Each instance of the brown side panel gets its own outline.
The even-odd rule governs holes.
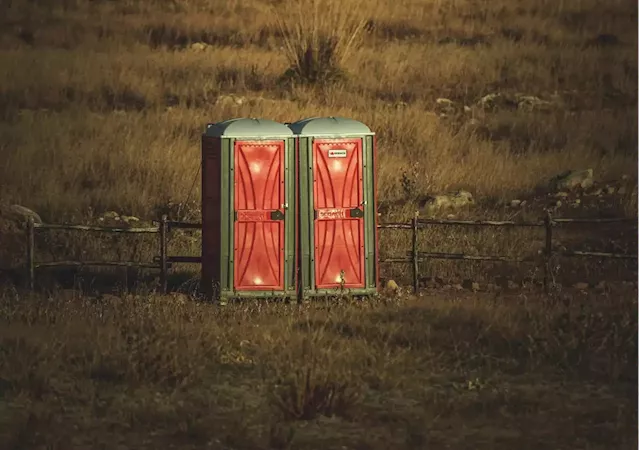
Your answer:
[[[221,169],[221,138],[202,136],[202,183],[201,188],[202,198],[202,289],[208,297],[214,295],[214,287],[220,284],[220,248],[221,244],[220,237],[221,181],[220,177]]]

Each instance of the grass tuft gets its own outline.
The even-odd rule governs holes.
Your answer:
[[[345,78],[344,63],[361,42],[361,37],[367,21],[362,14],[363,12],[359,3],[346,5],[338,0],[321,1],[317,0],[303,0],[292,2],[286,2],[280,7],[286,11],[275,10],[275,19],[284,39],[284,51],[290,66],[283,76],[284,80],[313,84],[336,81]]]
[[[293,375],[281,385],[276,387],[273,393],[274,404],[286,420],[313,420],[319,415],[330,417],[335,416],[347,417],[357,400],[358,395],[348,382],[339,382],[332,380],[329,376],[318,374],[318,367],[314,366],[295,370]]]

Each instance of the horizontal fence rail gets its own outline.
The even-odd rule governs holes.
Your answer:
[[[177,221],[167,221],[167,226],[170,231],[172,228],[181,229],[202,229],[202,224],[200,223],[183,222]]]
[[[158,268],[158,264],[135,262],[137,261],[55,261],[53,262],[44,262],[34,263],[34,268],[51,267],[96,266],[112,266],[129,267],[152,268]]]
[[[476,220],[422,219],[416,216],[408,223],[393,222],[377,224],[379,230],[410,230],[412,234],[412,246],[406,257],[392,257],[379,259],[379,263],[402,264],[411,264],[413,288],[416,292],[419,287],[419,263],[432,259],[500,262],[516,263],[539,262],[543,265],[544,273],[543,285],[547,293],[549,288],[550,262],[552,256],[569,257],[586,257],[637,260],[637,255],[605,252],[581,251],[576,250],[552,251],[553,226],[564,224],[638,223],[636,220],[624,218],[597,218],[591,219],[553,218],[547,213],[543,220],[531,222]],[[166,215],[156,222],[158,226],[125,228],[62,224],[50,224],[34,223],[32,218],[28,219],[26,230],[27,255],[26,270],[27,285],[31,289],[35,288],[35,268],[60,267],[78,267],[89,266],[134,267],[160,270],[160,288],[163,293],[167,293],[167,274],[173,263],[187,263],[200,264],[202,260],[201,256],[192,256],[168,255],[167,247],[168,233],[175,229],[202,229],[202,223],[175,221],[169,221]],[[159,234],[159,256],[153,258],[153,262],[119,261],[68,261],[36,262],[35,257],[35,232],[45,230],[68,230],[131,234],[140,233]],[[545,246],[538,254],[520,257],[500,255],[469,255],[462,253],[425,252],[418,249],[418,231],[434,225],[438,226],[519,227],[539,227],[545,229]]]
[[[560,252],[558,252],[559,256],[568,257],[594,257],[601,258],[624,259],[637,259],[637,255],[620,254],[605,252],[576,251],[567,250]]]
[[[38,229],[63,230],[93,231],[102,232],[129,233],[158,233],[160,227],[153,227],[139,228],[131,227],[133,228],[111,227],[90,226],[80,225],[54,224],[44,224],[34,223],[33,226]]]
[[[429,259],[442,259],[461,260],[484,261],[507,262],[512,262],[516,263],[525,262],[533,262],[540,258],[530,257],[516,258],[504,256],[494,256],[472,255],[468,255],[460,253],[451,253],[429,252],[418,252],[418,260],[423,261]],[[412,256],[412,252],[408,253]]]
[[[545,221],[535,222],[525,222],[503,221],[499,221],[477,220],[473,221],[467,220],[423,219],[417,219],[418,225],[458,225],[481,226],[500,227],[504,226],[527,227],[541,227],[545,225]]]
[[[53,224],[35,223],[32,217],[27,222],[27,235],[26,239],[27,243],[27,254],[26,283],[29,289],[34,289],[35,283],[35,269],[41,268],[62,267],[119,267],[157,269],[162,267],[158,264],[135,261],[110,261],[106,260],[92,261],[72,261],[68,260],[60,261],[35,261],[35,231],[56,230],[80,231],[112,233],[133,234],[156,234],[160,232],[160,227],[156,226],[152,227],[132,227],[128,228],[118,227],[94,226],[67,224]]]

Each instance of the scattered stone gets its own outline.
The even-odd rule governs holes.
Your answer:
[[[102,216],[102,218],[107,219],[119,220],[120,219],[120,215],[117,212],[113,211],[107,211],[109,212],[105,212]]]
[[[190,49],[193,51],[205,51],[210,47],[209,44],[208,44],[201,42],[196,42],[192,44],[191,43]]]
[[[484,96],[478,101],[477,105],[484,109],[493,109],[499,107],[501,103],[503,103],[504,99],[502,95],[498,93],[493,93]]]
[[[569,193],[562,191],[554,194],[554,197],[559,198],[564,198],[569,196]]]
[[[437,98],[436,101],[435,112],[442,117],[453,115],[466,110],[467,107],[460,105],[453,101],[447,98]]]
[[[551,188],[556,191],[571,190],[580,187],[586,189],[592,186],[594,182],[593,177],[593,169],[586,169],[588,170],[567,171],[555,177],[551,180]]]
[[[387,281],[386,286],[386,290],[391,293],[395,293],[399,291],[399,287],[397,283],[393,280],[391,279]]]
[[[518,99],[518,109],[531,112],[535,110],[549,110],[554,105],[550,102],[534,96],[520,96]]]
[[[452,285],[452,289],[458,291],[462,291],[464,289],[462,285],[458,283]]]
[[[0,205],[0,217],[11,220],[17,222],[26,223],[29,218],[33,219],[34,223],[41,224],[43,223],[41,217],[34,211],[30,209],[20,205],[14,204],[15,205],[5,206]]]
[[[436,104],[445,107],[455,107],[455,102],[452,101],[452,100],[445,98],[439,98],[437,99],[436,100]]]
[[[579,206],[581,203],[581,199],[575,199],[574,204],[575,206]]]
[[[597,188],[589,193],[588,195],[593,196],[598,196],[602,195],[603,191],[601,188]]]
[[[585,282],[578,282],[573,285],[573,287],[576,289],[581,290],[585,290],[589,288],[589,284]]]
[[[140,219],[134,216],[120,216],[120,219],[125,222],[128,223],[135,222],[139,222],[140,220]]]
[[[608,184],[605,188],[606,192],[608,195],[612,195],[616,193],[616,188],[614,186],[610,186]]]
[[[215,104],[218,105],[238,105],[238,106],[243,104],[246,102],[246,98],[241,96],[231,94],[229,95],[222,95],[218,97]]]
[[[441,208],[458,208],[474,204],[474,200],[472,194],[467,191],[461,190],[454,193],[442,194],[424,198],[419,201],[419,208],[422,209],[431,210]]]
[[[511,200],[510,205],[512,208],[516,208],[522,205],[522,201],[518,199],[513,199],[515,200]]]

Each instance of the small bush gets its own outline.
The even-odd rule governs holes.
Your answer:
[[[362,15],[362,10],[359,5],[346,7],[340,0],[321,1],[317,0],[302,0],[294,2],[285,2],[282,7],[286,14],[275,11],[275,19],[284,39],[284,50],[291,67],[284,73],[284,79],[308,83],[325,83],[342,78],[344,74],[342,65],[357,46],[367,21]]]

